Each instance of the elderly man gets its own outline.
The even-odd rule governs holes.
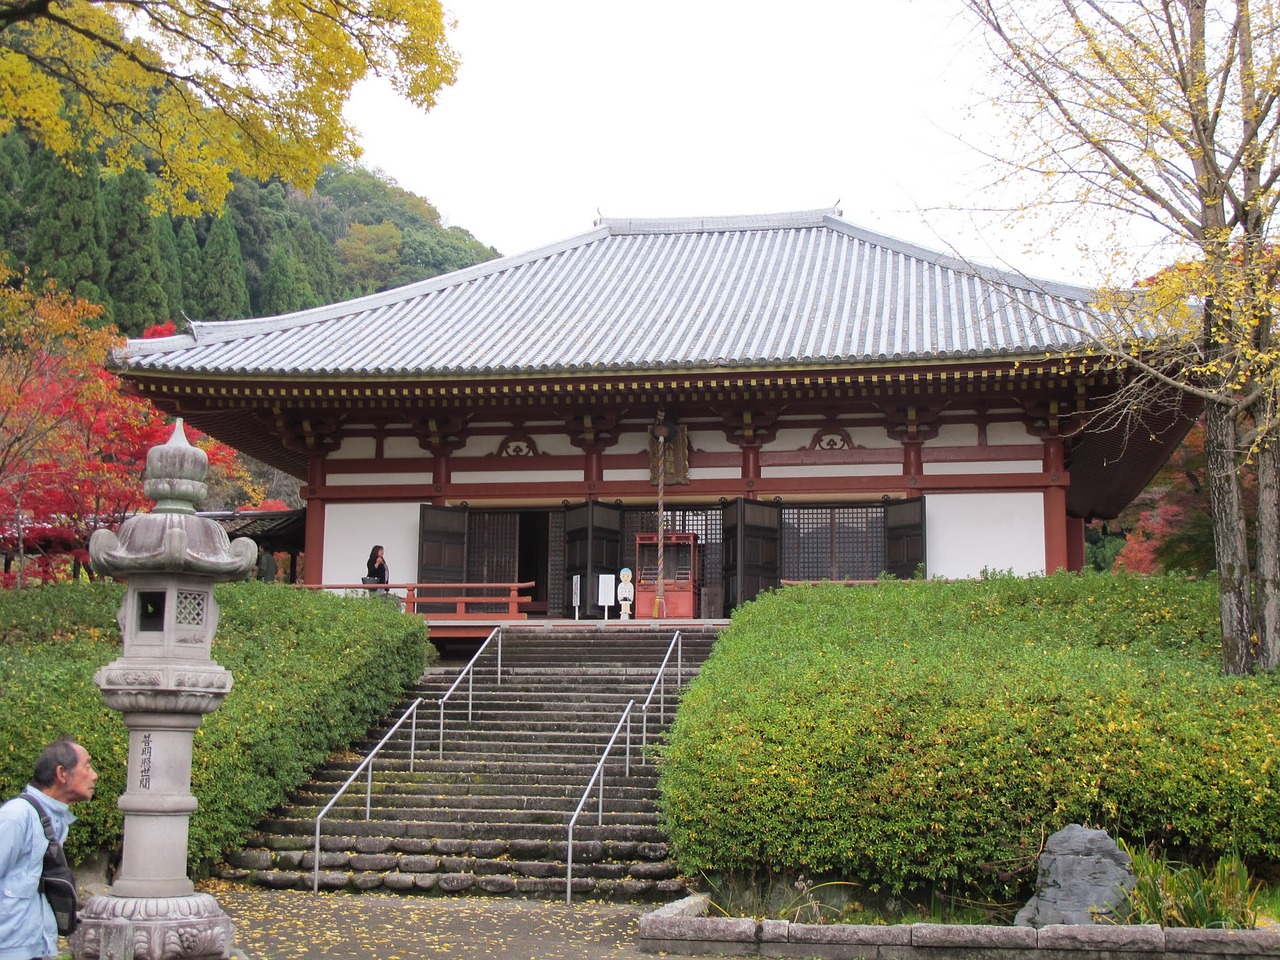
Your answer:
[[[39,890],[45,852],[49,845],[37,811],[29,801],[17,796],[0,807],[0,960],[29,960],[57,955],[57,929],[52,909]],[[34,798],[49,815],[59,842],[64,844],[70,825],[76,820],[68,805],[91,799],[98,776],[84,747],[69,739],[62,739],[47,746],[37,759],[33,775],[24,792]]]

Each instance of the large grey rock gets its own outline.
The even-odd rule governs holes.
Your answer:
[[[1071,824],[1049,837],[1040,858],[1035,894],[1016,915],[1015,926],[1043,927],[1058,924],[1089,924],[1105,918],[1113,918],[1135,883],[1128,854],[1124,853],[1106,831]]]

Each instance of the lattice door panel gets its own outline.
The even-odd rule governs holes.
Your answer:
[[[720,618],[723,596],[722,567],[722,513],[718,507],[713,509],[695,508],[677,508],[664,510],[664,527],[669,532],[686,532],[696,534],[698,554],[698,595],[696,606],[702,618]],[[622,565],[636,569],[635,537],[636,533],[655,533],[657,528],[657,509],[626,509],[623,513]]]
[[[884,509],[879,504],[831,507],[809,506],[785,506],[782,513],[781,554],[781,578],[788,580],[874,580],[884,569]]]
[[[548,613],[553,614],[559,610],[561,616],[569,616],[573,611],[566,609],[565,582],[565,514],[561,511],[551,511],[548,517],[548,557],[549,577],[547,589]]]
[[[473,583],[509,583],[517,580],[519,517],[515,512],[490,512],[473,510],[468,517],[468,539],[469,545],[466,581]],[[503,613],[508,609],[505,601],[500,605],[476,604],[469,608],[474,613]],[[482,595],[483,591],[468,591]]]

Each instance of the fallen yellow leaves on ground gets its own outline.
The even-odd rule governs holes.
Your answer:
[[[298,890],[277,891],[246,887],[222,881],[206,881],[199,888],[215,896],[236,925],[235,946],[253,960],[433,960],[437,958],[503,958],[507,960],[636,960],[651,956],[641,953],[636,943],[636,925],[645,905],[584,902],[567,906],[564,902],[501,898],[398,896],[379,894],[312,893]]]

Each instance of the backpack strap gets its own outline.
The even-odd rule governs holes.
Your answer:
[[[48,842],[43,858],[41,875],[38,885],[39,892],[44,896],[53,912],[55,924],[60,935],[69,935],[77,928],[79,921],[77,915],[78,903],[74,876],[68,866],[62,845],[57,839],[50,816],[42,804],[28,792],[17,795],[29,802],[38,814]]]
[[[51,819],[48,813],[43,806],[30,793],[24,792],[17,795],[17,798],[27,800],[37,813],[47,838],[52,845],[58,843]]]
[[[24,792],[17,796],[27,800],[36,811],[40,819],[48,844],[43,858],[42,875],[38,887],[42,894],[45,890],[45,875],[51,868],[66,867],[67,863],[61,843],[57,840],[50,816],[41,803],[36,800],[30,793]]]

